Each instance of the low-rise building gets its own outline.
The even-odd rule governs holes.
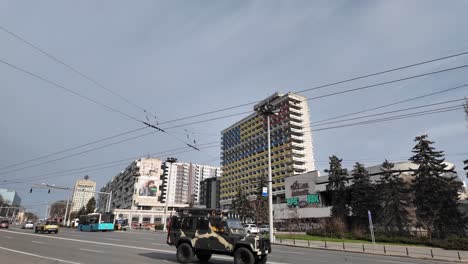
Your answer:
[[[286,203],[274,204],[274,222],[284,222],[291,219],[310,219],[311,221],[302,221],[300,229],[306,229],[311,227],[308,225],[314,225],[314,221],[311,219],[329,217],[331,213],[330,200],[325,189],[328,183],[328,175],[320,176],[319,171],[312,171],[306,173],[285,178]],[[393,170],[399,173],[399,176],[409,183],[414,176],[412,170],[417,169],[418,165],[411,162],[399,162],[394,165]],[[369,172],[371,181],[378,182],[382,176],[382,169],[380,164],[375,166],[365,168]],[[454,164],[446,162],[446,171],[443,175],[449,177],[456,176]],[[349,185],[353,184],[352,183],[350,174],[348,184]],[[300,223],[292,223],[293,226]]]

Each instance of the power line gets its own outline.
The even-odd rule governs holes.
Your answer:
[[[119,98],[128,104],[145,112],[146,112],[146,109],[134,103],[128,99],[113,90],[108,88],[99,82],[95,79],[90,77],[72,66],[66,63],[62,60],[37,46],[15,33],[1,25],[0,24],[0,29],[26,44],[46,56],[62,65],[84,78],[101,88],[115,96]]]
[[[60,171],[34,176],[19,178],[15,179],[21,181],[2,180],[0,184],[5,184],[22,183],[28,181],[41,179],[54,178],[62,177],[60,176],[55,176],[61,174],[64,176],[79,174],[92,171],[115,167],[118,166],[128,165],[128,161],[143,157],[140,155],[135,157],[112,161],[99,164],[90,165],[78,168]],[[190,152],[194,150],[188,147],[184,147],[160,152],[152,153],[149,155],[155,155],[159,154],[172,155]],[[204,146],[199,149],[207,149],[219,146],[219,142],[213,142],[209,143],[199,144]],[[105,165],[112,164],[114,163],[119,163],[114,165],[101,167]],[[218,145],[209,146],[213,144],[217,144]],[[122,161],[126,161],[123,164]],[[177,151],[182,150],[184,151]]]
[[[308,100],[312,100],[330,96],[349,92],[359,90],[365,89],[382,85],[396,82],[430,75],[449,71],[466,67],[468,67],[468,65],[462,65],[464,66],[455,67],[423,74],[408,77],[400,79],[372,85],[351,89],[317,97],[306,99]],[[81,95],[69,89],[54,83],[46,79],[34,74],[13,65],[6,63],[8,65],[32,75],[42,80],[50,83],[62,88],[66,89],[66,90],[75,94],[81,97]],[[206,122],[221,119],[227,117],[221,117],[213,118],[208,120],[193,122],[189,124],[182,125],[170,127],[173,128]],[[135,118],[133,119],[137,121],[154,128],[159,131],[168,133],[167,132],[146,122],[139,120]],[[196,147],[184,141],[173,135],[173,137],[182,142],[188,146],[193,148],[196,150],[198,149]],[[229,116],[233,116],[242,114],[251,113],[251,111],[242,113],[235,114]],[[93,100],[87,97],[84,97],[94,102],[99,104],[99,102]],[[165,123],[177,121],[181,118],[170,121],[166,121]],[[211,111],[211,113],[218,112],[221,110],[217,110],[215,111]],[[104,105],[104,107],[108,107]],[[233,109],[232,107],[229,109]]]
[[[132,140],[146,136],[156,133],[158,131],[151,131],[151,132],[140,135],[122,140],[104,145],[76,153],[61,157],[55,159],[42,162],[23,167],[8,171],[4,172],[1,172],[0,175],[4,175],[9,173],[18,171],[43,165],[68,158],[87,153],[93,151],[105,148],[114,145],[118,144]]]
[[[398,79],[379,83],[370,85],[363,86],[355,88],[345,90],[331,93],[318,96],[309,98],[308,97],[307,101],[314,100],[342,94],[358,91],[376,87],[394,83],[408,80],[427,76],[435,74],[437,74],[454,70],[456,70],[468,67],[468,63],[463,65],[459,66],[431,72],[422,74],[415,75]]]
[[[360,125],[371,124],[381,122],[391,121],[396,120],[414,117],[427,115],[439,113],[448,112],[458,110],[462,108],[461,106],[451,106],[453,107],[449,107],[437,109],[438,111],[431,110],[414,113],[395,116],[384,118],[376,119],[365,121],[346,124],[335,126],[316,129],[310,131],[314,132],[333,129]]]
[[[462,88],[468,86],[468,84],[464,84],[459,86],[450,88],[427,94],[399,101],[392,103],[379,106],[362,110],[355,112],[347,114],[336,116],[329,118],[324,119],[313,122],[310,124],[318,124],[323,122],[337,119],[367,112],[384,108],[416,100],[427,97],[451,91]]]
[[[142,121],[137,118],[105,104],[91,98],[85,95],[83,95],[73,90],[49,80],[44,77],[41,76],[33,73],[25,69],[12,64],[1,59],[0,58],[0,63],[4,63],[3,64],[20,71],[43,81],[47,83],[51,84],[72,94],[93,103],[107,109],[111,111],[119,114],[128,118],[139,122],[142,123]]]
[[[326,84],[302,90],[292,92],[296,93],[300,93],[308,91],[316,90],[336,85],[351,82],[357,80],[366,78],[380,75],[401,70],[434,62],[448,59],[466,55],[468,54],[468,52],[463,52],[455,54],[437,58],[431,59],[424,61],[394,68],[374,73],[368,74],[346,79],[339,81]],[[180,118],[171,120],[171,122],[184,120],[202,116],[234,109],[250,105],[261,102],[261,100],[257,101],[252,101],[248,103],[241,104],[220,109],[201,113]],[[166,122],[162,122],[161,124],[168,123]]]
[[[315,126],[320,126],[325,125],[339,123],[347,121],[355,120],[365,118],[383,115],[405,111],[433,106],[450,103],[463,101],[465,99],[454,99],[456,100],[452,100],[441,102],[412,107],[390,111],[373,114],[364,116],[361,116],[353,118],[345,119],[318,124]]]
[[[132,133],[145,129],[147,129],[147,127],[141,127],[139,128],[127,131],[114,135],[104,138],[100,139],[87,143],[73,147],[69,148],[59,151],[44,155],[24,161],[13,164],[8,165],[0,168],[0,170],[2,170],[16,166],[21,165],[22,165],[35,161],[53,156],[70,151],[82,148],[91,145],[104,141]]]

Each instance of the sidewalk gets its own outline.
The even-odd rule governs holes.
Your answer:
[[[445,250],[440,248],[435,248],[420,246],[401,246],[376,244],[375,247],[371,244],[367,244],[340,242],[316,241],[305,240],[283,239],[278,239],[272,244],[321,249],[330,250],[336,250],[350,252],[357,252],[371,254],[395,256],[401,256],[414,258],[427,259],[441,260],[465,263],[468,263],[468,251]]]

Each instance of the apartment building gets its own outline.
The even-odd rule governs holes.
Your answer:
[[[204,179],[221,176],[221,171],[220,167],[189,163],[170,163],[166,162],[163,167],[165,168],[164,176],[165,174],[163,186],[166,186],[170,182],[169,194],[173,193],[174,194],[169,196],[169,203],[186,204],[199,204],[200,188],[200,184]],[[161,201],[165,201],[165,196],[163,196]],[[168,176],[171,178],[169,181]]]
[[[276,93],[254,106],[254,109],[266,103],[272,104],[279,112],[271,117],[271,139],[273,194],[274,202],[284,202],[285,196],[285,177],[315,170],[310,122],[309,109],[306,97],[291,93],[285,94]],[[222,131],[222,145],[221,152],[222,168],[220,204],[224,209],[229,207],[239,188],[247,194],[255,195],[260,177],[266,177],[268,173],[268,157],[267,124],[266,117],[254,112]]]
[[[95,196],[96,186],[96,182],[89,179],[89,176],[85,175],[84,179],[77,180],[75,183],[72,199],[71,211],[79,211],[81,208],[86,206],[90,199]]]

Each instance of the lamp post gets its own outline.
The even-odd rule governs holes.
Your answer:
[[[272,115],[276,115],[278,113],[278,109],[275,108],[275,106],[268,102],[262,105],[261,105],[255,109],[260,115],[266,116],[267,120],[267,127],[268,161],[268,205],[269,227],[269,237],[271,242],[275,241],[273,230],[274,230],[273,223],[273,207],[272,186],[272,179],[271,156],[271,140],[270,136],[271,132],[270,125],[271,119],[270,121]]]
[[[167,214],[168,208],[169,194],[169,190],[171,181],[172,165],[173,163],[177,162],[177,159],[172,157],[171,158],[167,158],[165,162],[170,163],[170,167],[169,168],[167,178],[168,176],[167,185],[166,195],[165,204],[164,214],[163,223],[163,231],[166,232],[167,230]]]

